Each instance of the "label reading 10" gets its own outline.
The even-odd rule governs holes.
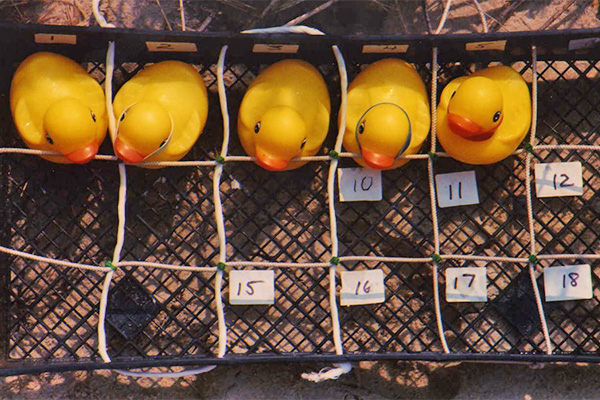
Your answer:
[[[544,284],[546,301],[576,300],[579,299],[589,299],[593,296],[591,277],[591,270],[589,265],[574,265],[568,266],[548,267],[544,268]]]
[[[340,168],[338,171],[339,193],[340,201],[344,202],[355,201],[380,201],[382,198],[382,192],[381,171],[377,171],[363,168]]]

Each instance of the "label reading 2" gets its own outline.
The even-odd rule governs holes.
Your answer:
[[[297,53],[299,49],[299,45],[274,44],[255,44],[252,51],[255,53],[276,53],[289,54],[293,54]]]
[[[44,44],[64,44],[75,45],[77,41],[77,36],[68,34],[54,34],[36,33],[34,36],[35,43]]]
[[[479,204],[479,199],[475,171],[464,171],[464,172],[441,174],[436,175],[435,179],[436,185],[436,189],[439,207],[442,208],[466,205]]]
[[[546,302],[568,300],[591,299],[593,294],[591,278],[591,270],[589,265],[574,265],[570,266],[546,267],[543,271]]]
[[[339,197],[341,202],[364,201],[378,201],[382,200],[382,188],[381,171],[361,168],[340,168],[338,171]]]
[[[385,291],[383,270],[379,269],[373,270],[351,271],[342,271],[341,276],[342,288],[340,294],[340,304],[344,306],[381,303],[385,301]]]
[[[446,279],[446,300],[449,302],[487,302],[487,275],[486,268],[474,267],[462,267],[460,268],[448,268],[445,273]]]
[[[274,271],[270,270],[234,270],[229,273],[229,296],[231,305],[255,305],[274,304]]]
[[[195,43],[185,42],[146,42],[147,49],[151,52],[197,52],[197,48]]]
[[[537,163],[535,166],[535,172],[536,194],[538,198],[549,197],[576,196],[581,196],[583,193],[583,189],[582,166],[580,162],[559,162],[557,163]]]

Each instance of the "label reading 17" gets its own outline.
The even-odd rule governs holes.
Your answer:
[[[446,300],[449,302],[487,302],[487,275],[486,268],[474,267],[462,267],[460,268],[448,268],[445,273],[446,279]]]
[[[566,300],[589,299],[593,296],[591,277],[591,270],[589,265],[574,265],[570,266],[547,267],[543,270],[544,278],[545,296],[547,302]]]
[[[549,197],[574,196],[579,196],[583,194],[582,166],[580,162],[561,162],[557,163],[539,163],[535,165],[535,172],[536,194],[538,198]]]
[[[381,171],[359,168],[338,168],[339,196],[341,202],[360,201],[378,201],[382,200],[382,192]]]
[[[274,304],[274,271],[270,270],[266,271],[258,270],[237,270],[229,272],[229,288],[230,304],[235,305],[251,305]]]
[[[456,173],[438,174],[435,178],[437,195],[439,207],[443,208],[456,206],[478,204],[479,202],[478,192],[475,171],[465,171]]]
[[[366,304],[373,304],[385,302],[384,278],[382,269],[376,269],[374,270],[350,271],[342,271],[341,276],[342,288],[340,294],[340,302],[342,306]]]

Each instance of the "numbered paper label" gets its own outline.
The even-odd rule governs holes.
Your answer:
[[[487,273],[486,268],[476,267],[462,267],[460,268],[448,268],[445,273],[446,277],[446,300],[449,302],[487,302]]]
[[[496,41],[487,41],[467,43],[466,48],[467,51],[480,51],[491,50],[504,51],[506,44],[507,40],[500,40]]]
[[[382,186],[381,171],[361,168],[340,168],[338,171],[339,195],[340,201],[344,202],[361,201],[378,201],[382,200]]]
[[[592,289],[591,274],[591,270],[589,265],[573,265],[571,266],[547,267],[543,269],[545,293],[545,297],[547,302],[556,301],[569,300],[588,299],[592,298],[593,293]]]
[[[266,271],[260,270],[234,270],[229,273],[229,293],[231,305],[255,305],[274,304],[274,271],[270,270]]]
[[[146,42],[147,49],[151,52],[197,52],[197,48],[195,43],[185,42]]]
[[[536,194],[538,198],[549,197],[576,196],[581,196],[583,193],[583,189],[582,166],[580,162],[560,162],[558,163],[537,163],[535,166],[535,172]]]
[[[255,44],[252,51],[255,53],[274,53],[293,54],[297,53],[299,49],[299,45],[272,44]]]
[[[441,174],[436,175],[435,179],[436,183],[436,189],[439,207],[443,208],[466,205],[479,204],[478,190],[475,171],[464,171],[464,172]]]
[[[343,271],[341,274],[342,287],[340,295],[340,302],[342,306],[369,304],[381,303],[385,301],[385,291],[383,270],[379,269],[373,270],[351,271]]]
[[[61,34],[52,34],[36,33],[34,36],[34,42],[42,44],[64,44],[75,45],[77,41],[77,35]]]
[[[408,49],[409,45],[403,44],[389,44],[385,45],[363,45],[362,49],[362,53],[406,53]]]

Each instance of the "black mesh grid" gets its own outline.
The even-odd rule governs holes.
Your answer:
[[[2,155],[6,219],[9,229],[7,245],[16,249],[56,258],[98,265],[111,257],[116,238],[118,175],[115,163],[96,161],[84,167],[58,166],[30,156]],[[326,188],[329,163],[318,161],[291,172],[270,173],[249,162],[227,162],[220,185],[227,239],[227,258],[231,261],[328,262],[331,244]],[[215,360],[218,332],[214,298],[214,274],[125,267],[113,279],[107,313],[108,352],[115,361],[174,359]],[[103,277],[100,273],[72,270],[8,256],[5,358],[13,362],[97,361],[97,314]],[[543,354],[546,349],[526,263],[446,261],[440,267],[441,315],[451,353],[490,354]],[[153,170],[128,167],[127,231],[122,259],[213,267],[219,259],[212,189],[213,167],[177,167]],[[228,352],[235,356],[334,355],[327,268],[275,269],[275,304],[271,306],[229,306],[226,276],[224,284],[225,317],[228,328]],[[374,305],[339,307],[343,349],[351,356],[443,352],[436,325],[431,263],[342,262],[340,269],[353,270],[381,268],[385,275],[386,302]],[[481,198],[479,205],[438,210],[441,253],[487,256],[528,257],[529,241],[525,195],[525,156],[524,152],[491,166],[471,167],[443,157],[434,162],[434,174],[475,169]],[[430,257],[434,252],[432,219],[426,160],[414,160],[402,168],[383,173],[384,200],[376,203],[341,203],[336,199],[340,256]],[[596,61],[539,61],[539,95],[538,140],[542,143],[596,144],[600,119]],[[598,186],[600,165],[597,152],[573,151],[537,151],[535,162],[580,161],[584,166],[584,197],[534,199],[536,244],[539,254],[597,253],[600,235],[596,221],[600,208],[594,188]],[[552,342],[558,354],[592,355],[598,349],[598,288],[592,300],[544,304]],[[465,304],[444,301],[444,270],[460,266],[487,266],[489,302]],[[206,130],[186,160],[214,160],[220,149],[222,137],[215,65],[196,65],[209,87],[210,114]],[[231,64],[225,71],[232,131],[229,155],[244,155],[236,135],[236,113],[246,88],[265,64]],[[333,97],[330,134],[320,154],[327,154],[334,142],[339,104],[339,79],[335,64],[319,65]],[[487,63],[442,63],[439,73],[439,93],[446,82],[467,72],[485,67]],[[142,68],[144,64],[127,62],[115,68],[115,90]],[[512,65],[530,84],[533,75],[529,61],[514,61]],[[21,146],[14,128],[1,140],[4,146]],[[92,62],[87,69],[101,82],[104,78],[104,65]],[[428,88],[431,76],[429,63],[416,63]],[[365,66],[348,61],[349,80]],[[342,159],[339,167],[356,166],[351,160]],[[563,263],[543,260],[536,268]],[[591,262],[595,287],[599,278]]]

